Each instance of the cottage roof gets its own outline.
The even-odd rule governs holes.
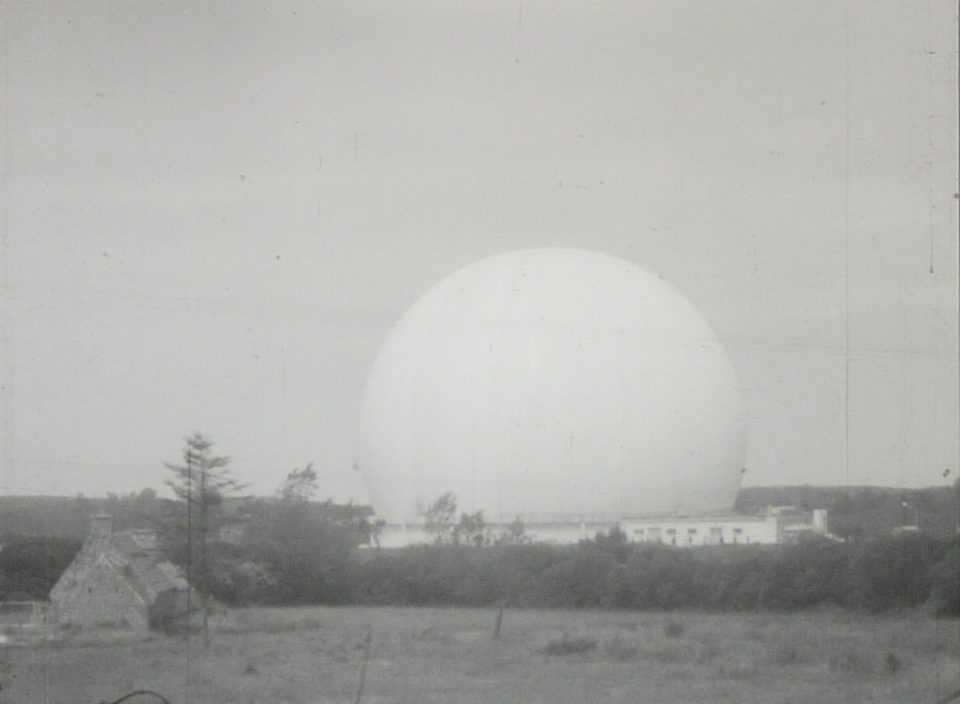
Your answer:
[[[114,533],[111,543],[112,552],[122,560],[124,573],[130,580],[134,587],[148,602],[152,602],[160,593],[170,590],[188,590],[189,586],[187,581],[176,567],[166,559],[157,547],[155,536],[149,531],[125,531]]]

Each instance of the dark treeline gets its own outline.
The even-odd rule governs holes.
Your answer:
[[[210,562],[209,589],[216,598],[231,605],[255,604],[298,605],[324,603],[344,603],[352,599],[349,578],[354,563],[358,558],[358,546],[368,542],[372,528],[367,518],[369,510],[365,507],[299,500],[271,500],[260,499],[235,503],[232,520],[223,521],[219,535],[211,540],[208,549]],[[187,544],[183,521],[166,519],[159,523],[161,542],[171,560],[189,574]]]
[[[960,517],[960,483],[951,485],[910,489],[899,489],[867,486],[855,487],[786,486],[778,487],[745,487],[740,489],[735,507],[738,512],[745,514],[755,514],[770,505],[788,505],[806,509],[828,509],[828,530],[833,534],[846,539],[857,540],[891,533],[894,528],[907,525],[917,526],[922,533],[948,538],[956,534]]]
[[[73,538],[14,535],[0,539],[0,601],[25,601],[46,599],[57,580],[69,565],[81,546],[81,540]]]
[[[0,496],[0,536],[25,535],[40,537],[83,538],[87,535],[92,514],[109,513],[113,518],[114,526],[119,529],[154,525],[161,516],[169,512],[170,500],[158,497],[155,490],[147,488],[138,493],[125,495],[109,494],[105,497],[88,497],[81,495],[70,497],[44,496]]]
[[[960,543],[921,535],[902,535],[849,544],[818,540],[795,545],[690,549],[628,544],[617,537],[602,536],[569,549],[540,545],[497,546],[482,548],[459,546],[422,546],[374,556],[355,565],[351,578],[354,603],[378,604],[486,606],[501,603],[527,607],[592,608],[655,610],[701,609],[710,610],[796,610],[829,606],[877,611],[926,606],[936,615],[960,615]]]
[[[258,529],[240,543],[219,543],[214,552],[212,593],[225,604],[354,604],[430,606],[483,606],[506,604],[518,607],[744,611],[761,610],[791,611],[827,606],[879,612],[894,609],[924,607],[938,616],[960,616],[960,542],[916,534],[882,537],[856,543],[813,540],[794,545],[720,547],[691,549],[629,544],[616,534],[565,547],[531,544],[478,547],[467,545],[418,546],[394,551],[357,550],[355,528],[317,512],[271,516],[264,506]],[[0,555],[0,600],[43,599],[79,548],[79,541],[59,538],[24,538],[8,541]]]
[[[913,511],[899,525],[919,517],[920,531],[895,535],[867,530],[851,530],[845,543],[823,539],[783,546],[720,546],[698,550],[628,544],[617,532],[567,547],[528,544],[521,534],[514,544],[477,546],[467,543],[415,547],[393,551],[357,548],[375,541],[377,527],[367,507],[343,506],[310,500],[315,476],[310,467],[291,473],[276,498],[222,500],[210,509],[207,588],[226,604],[378,604],[483,606],[503,603],[531,607],[644,609],[789,610],[830,606],[875,611],[928,605],[933,613],[960,615],[960,547],[955,532],[932,531],[934,514],[956,519],[949,489],[930,491],[927,499],[884,491],[836,493],[802,487],[803,495],[744,494],[740,504],[784,498],[815,509],[820,501],[836,501],[843,521],[864,521],[868,511]],[[18,509],[42,509],[27,529],[17,522],[30,520],[29,511],[0,512],[0,600],[43,599],[76,553],[92,512],[111,512],[115,529],[150,526],[157,530],[168,557],[187,571],[197,543],[188,541],[184,505],[146,491],[103,499],[36,499],[1,496]],[[43,518],[56,506],[60,521]]]

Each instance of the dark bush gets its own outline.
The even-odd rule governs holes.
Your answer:
[[[771,554],[767,566],[765,582],[762,589],[760,602],[767,608],[790,610],[830,604],[839,604],[843,600],[846,570],[849,560],[849,552],[846,545],[826,540],[812,540],[795,545],[789,545]]]
[[[955,614],[958,608],[957,572],[960,567],[956,547],[948,549],[946,542],[922,536],[895,536],[854,545],[825,541],[812,541],[795,545],[688,550],[656,545],[632,545],[605,536],[576,546],[515,545],[484,548],[469,546],[420,546],[354,560],[350,580],[353,603],[480,606],[504,603],[533,607],[642,609],[666,611],[687,608],[722,610],[794,610],[834,605],[879,610],[921,605],[928,600],[937,614]]]
[[[37,600],[47,599],[50,591],[72,561],[81,546],[80,540],[68,538],[26,536],[14,536],[5,537],[0,543],[4,547],[0,551],[0,601]]]
[[[922,535],[885,536],[859,545],[848,566],[846,600],[848,605],[876,612],[894,608],[918,606],[930,598],[934,566],[942,560],[947,549],[947,543]]]
[[[960,616],[960,541],[954,540],[947,548],[942,559],[930,569],[930,605],[934,614],[938,616]]]
[[[561,655],[580,654],[596,650],[598,646],[597,641],[589,638],[570,638],[565,632],[561,639],[553,640],[548,642],[542,651],[544,654],[555,655]]]
[[[215,596],[228,603],[312,604],[339,603],[457,606],[509,605],[526,607],[601,608],[669,611],[688,608],[743,611],[761,609],[785,611],[832,606],[878,611],[927,605],[938,615],[960,615],[960,544],[920,534],[882,537],[858,543],[811,540],[791,546],[719,546],[687,549],[627,542],[621,533],[611,532],[569,547],[529,544],[416,546],[400,550],[358,551],[352,525],[301,510],[287,510],[279,516],[266,514],[246,542],[233,547],[219,546],[212,550],[211,586]],[[40,569],[37,555],[25,562],[20,547],[0,554],[0,592],[46,595],[52,581],[69,560]],[[11,591],[11,575],[18,575],[15,589]],[[16,566],[30,563],[26,573]]]
[[[609,590],[610,576],[616,568],[618,564],[614,556],[605,551],[589,545],[575,549],[570,557],[548,568],[541,573],[539,584],[540,603],[544,606],[567,608],[602,607],[610,606]]]

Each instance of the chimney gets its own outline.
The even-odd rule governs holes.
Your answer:
[[[112,537],[112,516],[109,514],[96,514],[91,517],[90,532],[89,536],[91,540],[98,542],[108,542]]]

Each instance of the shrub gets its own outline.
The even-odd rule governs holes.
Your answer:
[[[960,616],[960,542],[954,540],[953,543],[948,547],[942,560],[931,568],[931,582],[930,607],[935,616]]]
[[[898,656],[891,652],[888,652],[885,657],[884,664],[886,671],[890,674],[895,676],[903,667],[903,662]]]
[[[633,554],[622,564],[614,563],[607,579],[607,605],[618,608],[649,609],[671,609],[697,605],[694,586],[698,579],[698,569],[703,572],[705,579],[713,579],[708,573],[710,565],[703,559],[698,563],[693,554],[661,546],[632,546]]]
[[[811,540],[795,545],[786,546],[772,554],[768,562],[762,600],[765,606],[790,610],[842,602],[845,572],[849,561],[849,551],[845,545],[825,540]]]
[[[538,581],[540,585],[540,595],[543,605],[564,608],[585,608],[609,605],[609,587],[610,577],[617,565],[616,559],[608,553],[592,546],[584,546],[573,551],[573,556],[554,565],[546,570]]]
[[[931,569],[943,558],[946,544],[923,535],[904,535],[880,538],[863,544],[854,556],[849,567],[849,578],[850,586],[847,596],[848,605],[879,611],[900,607],[920,606],[930,598],[932,580]]]
[[[266,511],[244,545],[229,549],[218,547],[210,557],[215,566],[211,587],[215,596],[224,602],[289,604],[334,603],[459,606],[487,606],[495,604],[530,607],[605,608],[669,611],[689,608],[721,610],[793,610],[835,605],[875,611],[926,604],[937,615],[960,615],[960,544],[922,535],[888,536],[852,545],[818,540],[787,546],[742,546],[718,549],[683,549],[626,542],[622,533],[601,534],[576,546],[558,547],[538,544],[417,546],[395,551],[356,553],[354,532],[324,516],[296,510],[278,517]],[[20,579],[16,549],[0,554],[0,593],[43,594],[50,588],[37,569]]]

